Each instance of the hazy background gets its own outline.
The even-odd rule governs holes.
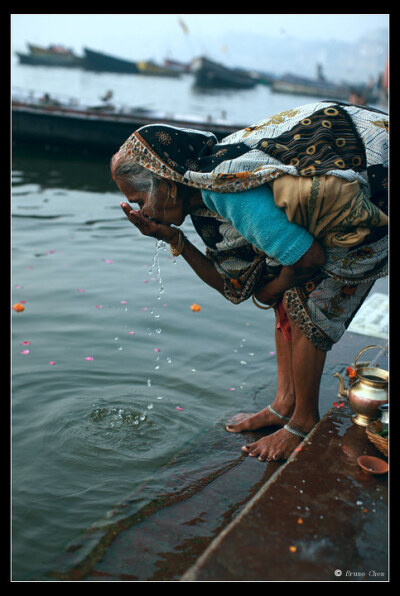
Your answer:
[[[166,57],[185,62],[204,54],[227,65],[258,69],[277,74],[290,72],[306,76],[315,76],[317,63],[322,64],[326,78],[335,81],[366,82],[371,77],[376,78],[382,72],[387,58],[389,19],[389,14],[11,14],[11,37],[12,51],[25,51],[27,42],[46,45],[52,43],[65,45],[80,55],[85,46],[133,60],[154,60],[161,63]]]

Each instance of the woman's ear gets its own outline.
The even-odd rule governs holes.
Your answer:
[[[177,199],[177,195],[178,189],[176,182],[172,181],[170,183],[170,191],[172,199],[175,200]]]

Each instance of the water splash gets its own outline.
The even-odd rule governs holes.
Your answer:
[[[151,276],[151,274],[155,273],[157,279],[159,284],[159,293],[157,299],[160,300],[162,295],[164,291],[164,287],[161,274],[161,269],[160,264],[159,253],[161,249],[165,249],[165,242],[161,240],[156,239],[155,246],[155,251],[152,264],[148,272]]]
[[[164,285],[161,273],[160,258],[160,252],[167,249],[164,241],[155,239],[155,249],[152,263],[148,270],[148,274],[153,276],[158,282],[158,293],[156,299],[159,302],[164,292]],[[149,336],[152,335],[153,331],[158,335],[162,334],[162,329],[160,322],[161,315],[157,308],[153,307],[150,311],[150,314],[154,319],[155,324],[153,329],[148,327],[147,331]],[[160,357],[157,353],[155,360],[154,370],[156,371],[160,370]],[[147,386],[152,387],[152,379],[147,379]],[[159,352],[159,349],[154,349],[154,352]]]

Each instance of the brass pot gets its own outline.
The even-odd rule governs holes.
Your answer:
[[[334,376],[340,379],[339,395],[348,399],[351,407],[354,413],[353,418],[353,422],[361,426],[366,427],[375,419],[379,417],[380,412],[379,407],[388,402],[388,386],[389,376],[388,371],[365,364],[357,366],[357,361],[360,355],[370,348],[378,348],[382,346],[371,345],[364,348],[359,352],[354,361],[355,379],[346,390],[343,377],[338,373],[334,373]]]

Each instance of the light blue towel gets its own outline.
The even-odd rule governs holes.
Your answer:
[[[283,265],[292,265],[300,259],[310,247],[314,239],[312,235],[304,228],[295,223],[289,222],[284,211],[275,205],[272,191],[266,184],[252,189],[235,193],[224,193],[202,190],[203,201],[207,207],[231,223],[236,230],[249,242],[268,255],[276,259]]]

